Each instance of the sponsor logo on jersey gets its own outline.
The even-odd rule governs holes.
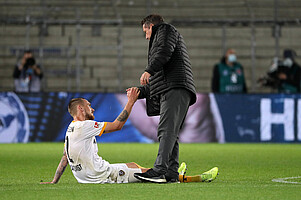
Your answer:
[[[72,171],[81,171],[82,169],[82,168],[81,164],[80,164],[73,166],[74,165],[70,165]]]
[[[67,130],[67,132],[74,132],[74,127],[70,127],[70,125]]]
[[[99,128],[99,125],[96,121],[94,127],[95,128]]]
[[[119,176],[124,176],[125,174],[126,173],[122,170],[119,171]]]

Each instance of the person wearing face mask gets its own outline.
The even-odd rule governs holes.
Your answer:
[[[295,51],[290,49],[286,49],[283,53],[283,57],[284,59],[282,63],[281,69],[285,69],[286,70],[282,70],[278,69],[279,73],[278,74],[278,78],[280,82],[278,86],[278,92],[283,93],[299,93],[300,91],[300,67],[296,61],[295,62],[296,53]]]
[[[246,93],[247,91],[244,74],[243,68],[241,64],[237,62],[237,59],[236,54],[234,49],[228,49],[226,52],[225,56],[220,60],[222,61],[214,66],[211,88],[212,88],[212,92],[217,93]]]

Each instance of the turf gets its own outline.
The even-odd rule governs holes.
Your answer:
[[[57,185],[39,185],[40,180],[51,181],[62,154],[63,143],[31,143],[29,144],[0,144],[0,199],[301,199],[301,184],[293,184],[272,182],[272,179],[301,176],[301,161],[300,156],[301,146],[296,144],[180,144],[180,160],[188,163],[188,175],[198,174],[209,169],[214,166],[219,166],[220,174],[216,180],[210,183],[159,184],[142,183],[120,184],[78,184],[73,176],[69,166]],[[151,167],[154,161],[157,152],[158,144],[132,144],[122,143],[120,144],[99,144],[99,152],[102,157],[112,163],[118,163],[134,161],[145,167]],[[301,178],[292,180],[301,183]]]

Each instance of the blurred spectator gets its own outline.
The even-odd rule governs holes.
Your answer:
[[[26,50],[28,51],[25,51],[23,56],[20,62],[16,64],[13,74],[15,89],[16,92],[40,92],[41,88],[41,80],[43,76],[43,74],[40,68],[36,63],[32,53],[30,50]]]
[[[283,51],[283,58],[282,67],[285,69],[282,71],[279,69],[278,77],[280,81],[279,87],[278,88],[278,92],[285,93],[299,93],[300,91],[300,67],[296,61],[295,62],[296,52],[293,50],[288,49]]]
[[[244,74],[243,68],[241,64],[237,62],[236,52],[232,49],[228,49],[226,52],[225,56],[222,57],[221,62],[217,64],[214,66],[212,82],[212,92],[217,93],[246,93],[247,91]]]
[[[266,75],[258,79],[258,83],[262,86],[270,87],[279,91],[277,92],[284,93],[299,93],[300,91],[300,79],[301,71],[300,67],[296,61],[295,62],[296,53],[295,51],[290,49],[286,49],[283,53],[283,60],[278,60],[278,58],[274,58],[271,66],[269,70],[266,74]]]

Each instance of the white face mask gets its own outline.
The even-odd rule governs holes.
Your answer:
[[[232,63],[236,62],[237,59],[235,54],[229,54],[228,57],[228,62]]]
[[[291,67],[293,64],[293,63],[292,59],[288,58],[287,58],[283,61],[283,65],[287,67]]]

